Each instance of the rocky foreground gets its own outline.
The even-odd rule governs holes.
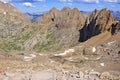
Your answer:
[[[82,50],[83,45],[85,45],[85,44],[77,46],[73,48],[69,49],[67,49],[64,51],[53,53],[49,52],[39,53],[29,51],[25,52],[10,52],[12,53],[6,52],[0,52],[0,80],[120,80],[120,58],[120,54],[119,49],[120,41],[115,41],[113,40],[103,45],[96,47],[87,47],[83,49],[83,52],[77,51],[78,48],[80,51],[80,46]],[[115,39],[115,38],[116,37],[112,38]]]
[[[52,60],[47,61],[43,62],[34,62],[34,60],[30,61],[15,61],[13,60],[9,61],[5,60],[1,60],[0,63],[1,64],[0,67],[0,72],[1,70],[0,76],[0,80],[120,80],[120,71],[108,71],[110,70],[106,71],[94,70],[95,68],[96,67],[92,68],[89,66],[91,65],[83,67],[80,68],[76,67],[73,65],[72,66],[64,64],[61,64]],[[103,68],[107,65],[103,63],[102,62],[99,66],[101,68]],[[45,58],[47,57],[43,56],[41,56]],[[39,57],[41,57],[40,55]],[[92,65],[94,65],[93,63]],[[114,68],[114,65],[113,66]]]
[[[120,39],[119,34],[114,36],[105,42],[98,46],[93,46],[90,43],[86,42],[71,48],[56,52],[41,52],[39,53],[31,51],[24,51],[18,52],[20,51],[7,52],[1,51],[0,54],[0,80],[120,80]],[[92,41],[94,40],[95,42],[96,38],[93,38]],[[85,45],[91,45],[86,47]],[[88,41],[91,42],[91,40]]]
[[[0,75],[0,79],[3,80],[120,80],[120,77],[118,72],[116,75],[112,75],[108,72],[104,72],[102,73],[95,71],[88,71],[84,72],[80,71],[66,71],[64,70],[56,72],[57,71],[49,70],[35,70],[37,71],[31,70],[23,70],[25,71],[10,72],[5,72],[4,74]]]

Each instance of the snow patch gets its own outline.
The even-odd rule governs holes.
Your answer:
[[[6,12],[3,12],[4,15],[6,15]]]
[[[89,58],[85,57],[86,60],[89,60],[87,59]]]
[[[68,58],[65,59],[69,61],[74,61],[72,57],[70,57]]]
[[[115,21],[118,23],[119,23],[119,21]]]
[[[72,53],[76,51],[73,49],[67,49],[69,50],[65,50],[63,53],[55,54],[55,56],[62,56],[66,55],[71,52],[72,52]]]
[[[67,54],[67,52],[62,53],[58,54],[59,56],[63,56]]]
[[[94,69],[90,70],[93,71],[94,71]]]
[[[31,61],[33,58],[34,57],[24,56],[24,61]]]
[[[98,60],[102,57],[98,57],[96,59]]]
[[[94,46],[92,49],[92,52],[95,52],[96,50],[96,48]]]
[[[54,63],[56,61],[50,60],[50,63]]]
[[[109,46],[114,43],[116,42],[114,41],[107,43]]]
[[[38,54],[41,56],[47,56],[47,54]]]
[[[75,52],[75,50],[73,49],[69,49],[69,52]]]
[[[65,54],[69,53],[69,50],[65,50],[63,54]]]
[[[104,63],[100,63],[101,66],[105,66],[105,64]]]
[[[37,56],[34,54],[30,54],[31,57],[35,58]]]

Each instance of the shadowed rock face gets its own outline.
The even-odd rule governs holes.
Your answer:
[[[112,28],[111,32],[114,36],[114,34],[120,33],[120,22],[115,22],[117,23],[113,25]]]
[[[86,40],[92,37],[93,36],[97,35],[103,32],[107,31],[111,32],[112,28],[113,25],[114,27],[115,21],[109,10],[105,9],[104,9],[100,11],[95,10],[89,17],[86,22],[84,27],[82,27],[84,28],[80,30],[81,36],[80,35],[80,40],[81,42]]]
[[[19,29],[20,31],[21,29],[22,28],[29,23],[29,20],[19,11],[14,7],[7,3],[0,2],[0,19],[1,17],[0,22],[0,40],[3,38],[5,38],[9,36],[14,36],[17,32],[18,34]]]

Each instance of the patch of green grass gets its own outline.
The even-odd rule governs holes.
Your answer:
[[[47,51],[49,50],[49,49],[46,44],[39,44],[39,43],[35,45],[33,49],[38,52],[44,51],[42,52]]]
[[[22,43],[29,39],[31,35],[30,33],[26,33],[28,34],[23,35],[20,40],[21,40]]]
[[[31,32],[27,33],[21,36],[15,36],[13,40],[14,42],[19,43],[23,43],[31,37]]]
[[[79,64],[84,64],[85,62],[85,60],[79,60],[78,62],[74,62],[72,63]]]
[[[17,46],[14,42],[9,42],[2,44],[0,47],[0,49],[7,51],[16,50],[21,50],[21,47]]]
[[[13,40],[8,41],[1,44],[0,49],[7,51],[16,50],[22,50],[21,46],[18,46],[18,44],[22,44],[21,45],[32,36],[30,35],[32,34],[28,33],[26,34],[21,37],[17,35],[18,36],[14,36]]]
[[[46,37],[47,43],[41,43],[43,44],[40,43],[36,44],[33,49],[38,52],[40,52],[43,51],[41,52],[48,51],[55,50],[54,47],[56,44],[56,42],[54,36],[54,32],[52,31],[48,31],[48,33]]]

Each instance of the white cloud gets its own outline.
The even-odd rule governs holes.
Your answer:
[[[58,0],[61,2],[73,2],[75,0]]]
[[[99,3],[99,0],[58,0],[61,2],[70,2],[68,3],[73,2],[78,2],[91,3]]]
[[[116,2],[120,1],[120,0],[103,0],[106,2]]]
[[[45,0],[32,0],[35,1],[40,1],[41,2]]]
[[[36,1],[42,2],[46,0],[0,0],[0,1],[5,2],[27,2],[25,1],[30,2],[38,2]]]
[[[23,5],[29,7],[34,7],[36,6],[32,5],[32,3],[28,2],[24,2]]]
[[[99,0],[82,0],[83,2],[94,3],[99,3]]]
[[[8,1],[13,1],[11,0],[0,0],[1,1],[5,3],[10,2]]]
[[[103,2],[116,3],[120,3],[120,0],[58,0],[58,1],[63,2],[67,2],[68,3],[73,2],[77,2],[90,3],[98,3]]]
[[[120,3],[120,0],[56,0],[58,1],[66,3],[78,2],[89,3],[98,3],[103,2],[116,3]],[[0,1],[5,2],[27,2],[25,1],[30,2],[39,2],[37,1],[42,2],[46,0],[0,0]]]

